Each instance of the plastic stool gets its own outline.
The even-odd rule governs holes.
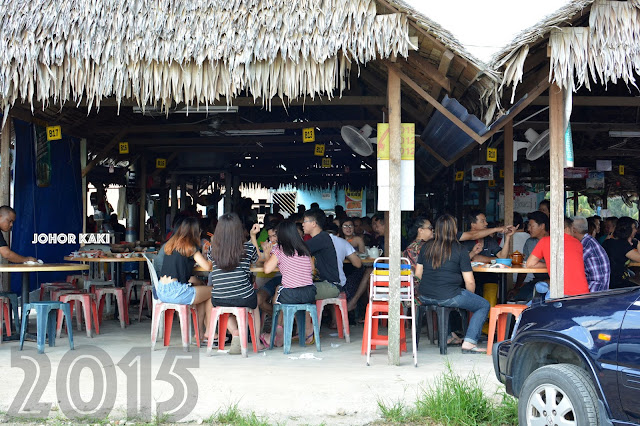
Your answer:
[[[53,301],[59,301],[60,296],[67,294],[75,293],[80,292],[76,289],[72,288],[53,288],[53,287],[49,289],[50,291],[50,300]]]
[[[11,324],[9,310],[9,299],[4,297],[0,297],[0,343],[2,343],[2,324],[4,321],[7,337],[11,337]]]
[[[87,337],[91,338],[92,320],[92,313],[93,315],[93,323],[96,333],[99,334],[99,324],[96,303],[96,297],[94,294],[84,293],[72,293],[68,294],[60,295],[59,302],[69,303],[71,312],[73,312],[75,305],[78,330],[82,331],[81,318],[81,311],[77,303],[81,303],[84,313],[84,317],[86,325],[86,329]],[[58,311],[56,337],[60,338],[63,318],[63,311]],[[72,325],[67,322],[67,332]]]
[[[421,305],[419,308],[419,313],[417,321],[418,328],[422,328],[422,321],[423,313],[426,312],[427,320],[428,333],[431,344],[434,344],[435,327],[433,321],[433,312],[435,312],[437,317],[438,343],[441,355],[447,355],[447,341],[449,333],[449,320],[451,312],[456,311],[460,314],[462,319],[463,332],[466,336],[468,321],[468,315],[466,310],[458,308],[440,306],[436,305]],[[417,343],[419,343],[419,339],[420,333],[417,333]]]
[[[200,347],[199,331],[196,308],[190,305],[184,305],[159,302],[155,305],[153,315],[151,337],[151,347],[154,351],[157,338],[160,319],[164,317],[164,338],[163,340],[164,346],[169,346],[174,313],[178,311],[180,319],[183,349],[188,352],[191,339],[191,323],[189,320],[189,312],[191,312],[193,320],[197,346]]]
[[[52,290],[65,289],[71,289],[76,290],[75,286],[71,283],[65,282],[53,282],[49,283],[40,283],[39,301],[43,301],[46,293],[50,293]]]
[[[23,312],[20,336],[20,349],[22,351],[28,322],[28,317],[31,309],[36,309],[37,321],[37,343],[38,353],[44,353],[45,336],[48,336],[49,347],[55,346],[56,313],[55,310],[62,310],[68,324],[71,322],[71,313],[69,304],[55,301],[45,301],[43,302],[24,303],[23,308]],[[69,327],[68,334],[70,349],[74,350],[72,327]]]
[[[501,341],[505,339],[507,314],[511,314],[517,317],[528,307],[527,305],[513,304],[499,304],[490,309],[489,329],[487,347],[487,355],[491,355],[494,341],[494,335],[496,331],[496,322],[497,324],[497,337],[496,342]]]
[[[150,314],[151,314],[153,309],[152,294],[152,285],[143,285],[141,289],[140,299],[139,304],[139,322],[141,322],[142,316],[142,312],[145,300],[147,300],[147,307]]]
[[[257,335],[256,331],[259,326],[260,315],[258,309],[252,309],[244,307],[218,307],[214,306],[211,311],[211,317],[208,326],[209,333],[207,335],[208,340],[207,351],[207,355],[211,356],[215,331],[218,328],[218,348],[224,351],[225,339],[220,337],[225,335],[227,327],[228,318],[231,313],[236,316],[241,344],[241,353],[243,357],[247,357],[247,346],[248,342],[247,333],[247,326],[249,329],[254,353],[258,353],[257,346]],[[251,315],[251,321],[247,320]]]
[[[8,298],[11,305],[11,311],[13,315],[13,323],[15,327],[14,329],[17,334],[20,330],[20,318],[18,314],[18,296],[16,293],[8,292],[0,292],[0,297]]]
[[[115,296],[118,305],[120,325],[124,329],[129,322],[128,313],[128,305],[125,297],[124,288],[120,287],[96,287],[92,286],[92,291],[96,296],[96,302],[98,306],[98,315],[100,322],[102,322],[104,306],[106,295],[110,294]]]
[[[388,335],[378,335],[379,319],[374,317],[380,313],[384,314],[389,312],[389,305],[387,301],[371,301],[367,306],[365,316],[365,321],[363,333],[363,338],[361,351],[362,355],[367,354],[368,318],[372,316],[371,322],[372,326],[371,333],[371,350],[376,349],[376,345],[388,345]],[[405,326],[404,325],[405,320],[400,318],[400,354],[407,351]],[[403,308],[401,303],[400,306],[400,314],[403,315]]]
[[[346,293],[341,292],[337,298],[332,298],[317,300],[316,302],[316,306],[318,313],[318,323],[321,324],[322,313],[325,305],[333,304],[335,309],[336,321],[339,337],[340,338],[345,338],[346,343],[350,343],[350,327],[348,318],[347,301]]]
[[[300,346],[305,347],[306,334],[305,327],[305,311],[310,313],[313,326],[315,342],[317,351],[321,353],[320,334],[316,304],[279,304],[275,303],[273,307],[272,326],[270,344],[270,349],[273,349],[278,321],[278,316],[282,311],[284,316],[283,320],[284,326],[284,354],[290,354],[293,326],[293,320],[295,315],[297,321]]]
[[[135,287],[142,287],[146,285],[150,285],[152,283],[148,280],[138,280],[128,279],[125,284],[125,289],[127,304],[130,304],[131,301],[132,291]],[[138,298],[141,303],[142,296],[141,292],[138,292]]]

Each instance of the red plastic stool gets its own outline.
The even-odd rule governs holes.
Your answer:
[[[53,282],[49,283],[43,283],[40,285],[39,300],[42,302],[46,293],[51,293],[51,291],[59,289],[71,289],[75,290],[76,288],[72,283],[66,282]]]
[[[99,324],[96,303],[96,297],[94,294],[84,293],[70,293],[59,296],[59,302],[70,303],[71,317],[73,316],[73,310],[75,305],[78,330],[82,331],[81,318],[81,313],[83,311],[86,327],[87,337],[92,337],[91,331],[93,323],[96,334],[99,334]],[[58,310],[56,337],[60,337],[62,328],[63,314],[62,310]],[[77,303],[82,303],[82,311],[80,309]],[[71,324],[67,324],[67,332],[70,325]],[[92,313],[93,315],[93,322],[92,319]]]
[[[497,338],[495,342],[505,340],[507,315],[512,313],[516,318],[529,306],[518,304],[498,304],[490,309],[489,318],[489,326],[487,348],[487,355],[491,355],[494,341],[494,337],[496,330],[496,322],[497,324]]]
[[[365,356],[367,353],[368,318],[382,313],[389,313],[389,304],[385,301],[373,301],[368,304],[366,309],[365,320],[361,353]],[[376,345],[383,345],[388,346],[388,335],[378,335],[378,318],[372,318],[371,341],[370,340],[371,350],[376,349]],[[406,337],[404,322],[406,320],[400,319],[400,355],[403,351],[407,352]],[[400,314],[403,315],[403,308],[400,303]]]
[[[318,324],[321,324],[322,313],[325,305],[333,304],[335,309],[336,321],[339,337],[340,338],[345,338],[346,343],[350,343],[350,327],[348,318],[347,299],[346,293],[341,292],[337,298],[332,298],[317,300],[316,302],[316,306],[318,314]]]
[[[118,287],[99,287],[91,286],[92,291],[96,296],[96,302],[98,306],[98,314],[100,322],[102,322],[105,299],[106,299],[105,295],[110,294],[115,295],[118,306],[121,328],[125,328],[125,324],[129,324],[128,311],[128,305],[126,299],[125,300],[124,288]]]
[[[247,335],[247,326],[249,329],[254,353],[257,353],[257,335],[256,331],[259,327],[260,315],[258,309],[254,309],[239,307],[216,307],[214,306],[211,311],[211,316],[209,324],[207,337],[208,341],[207,350],[207,355],[211,355],[216,325],[218,325],[218,350],[224,350],[225,342],[224,336],[226,332],[228,319],[229,315],[232,314],[236,316],[241,344],[241,352],[243,357],[247,357],[247,346],[248,342]],[[252,321],[247,321],[250,315]]]
[[[139,306],[139,322],[141,322],[143,308],[145,299],[147,302],[147,307],[150,315],[153,309],[152,298],[152,285],[143,285],[141,289],[140,299]]]
[[[59,297],[66,294],[76,293],[80,291],[74,288],[51,288],[50,291],[50,300],[53,301],[59,301]]]
[[[154,308],[151,335],[151,346],[154,351],[157,338],[159,322],[162,314],[164,311],[164,346],[169,346],[174,313],[178,311],[181,325],[182,343],[184,350],[189,352],[189,347],[191,335],[189,316],[189,312],[191,312],[193,320],[197,346],[200,347],[199,331],[196,307],[189,305],[185,305],[157,302]]]
[[[4,297],[0,297],[0,343],[2,343],[2,324],[4,319],[5,328],[7,337],[11,337],[11,317],[9,313],[9,307],[10,303],[9,299]]]

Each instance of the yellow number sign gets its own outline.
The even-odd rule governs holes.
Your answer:
[[[464,171],[457,171],[455,176],[455,180],[456,182],[463,181],[464,177]]]
[[[401,160],[415,160],[415,123],[401,123]],[[380,160],[390,160],[389,145],[390,142],[389,123],[378,123],[377,128],[377,158]]]
[[[314,155],[317,156],[324,156],[325,152],[325,145],[323,144],[316,144],[315,146]]]
[[[61,126],[49,126],[47,127],[46,128],[47,140],[50,141],[55,140],[59,140],[62,138],[61,131]]]
[[[122,154],[128,154],[129,152],[129,146],[128,142],[120,142],[119,145],[119,153]]]
[[[322,161],[322,168],[331,168],[331,158],[323,158]]]
[[[166,168],[167,160],[163,158],[157,158],[156,161],[156,168],[158,169],[162,169]]]
[[[491,187],[495,187],[496,185],[496,184],[495,180],[489,180],[488,182],[488,186]]]
[[[619,165],[619,175],[624,175],[625,173],[625,166],[623,165]]]
[[[497,153],[497,149],[495,148],[488,148],[486,154],[486,158],[488,162],[497,162],[498,155]]]
[[[312,142],[316,141],[315,140],[315,129],[312,127],[308,128],[304,128],[303,131],[303,143]]]
[[[504,178],[504,169],[500,169],[499,172],[499,176],[500,178]]]

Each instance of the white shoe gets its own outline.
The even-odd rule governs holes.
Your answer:
[[[228,354],[241,354],[241,346],[240,337],[238,336],[232,336],[232,340],[231,341],[229,350]]]

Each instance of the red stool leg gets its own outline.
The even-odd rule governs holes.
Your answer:
[[[121,328],[123,329],[127,326],[124,324],[128,323],[127,316],[127,310],[125,309],[126,305],[124,298],[124,294],[123,291],[119,291],[115,293],[116,299],[118,305],[119,313],[120,313],[119,317]]]
[[[89,303],[93,314],[93,322],[96,334],[99,335],[99,322],[96,303],[94,299],[90,295],[89,299]]]
[[[218,325],[218,350],[224,350],[225,346],[226,335],[228,320],[230,314],[226,313],[219,314]]]
[[[169,346],[170,342],[171,330],[173,322],[173,318],[175,310],[173,309],[167,309],[165,310],[164,321],[165,321],[164,328],[164,346]]]
[[[84,315],[86,328],[87,337],[91,338],[92,337],[91,332],[92,327],[91,310],[91,303],[89,297],[87,297],[82,299],[82,310]],[[78,310],[80,310],[80,308],[78,305]]]
[[[247,357],[247,345],[248,341],[247,334],[247,308],[237,308],[236,312],[236,317],[238,325],[239,335],[241,343],[241,352],[243,357]]]
[[[199,325],[198,320],[197,313],[197,309],[192,309],[190,308],[192,316],[192,320],[194,325],[194,331],[196,338],[196,344],[199,349],[200,346]]]
[[[255,314],[253,310],[249,310],[248,312],[249,320],[248,327],[249,325],[249,330],[252,342],[253,349],[254,353],[258,352],[257,348],[256,325],[256,318],[254,318],[254,314]]]
[[[11,337],[11,318],[9,314],[9,304],[4,302],[3,307],[4,319],[5,323],[6,333],[8,337]]]

